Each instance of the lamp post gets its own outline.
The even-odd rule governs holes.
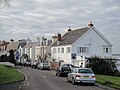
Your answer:
[[[45,36],[42,36],[42,40],[43,50],[42,54],[43,52],[43,57],[42,61],[44,61],[45,57],[44,52],[44,46],[47,39]]]

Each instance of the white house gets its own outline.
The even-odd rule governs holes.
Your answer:
[[[68,29],[68,33],[67,31],[61,38],[61,34],[58,34],[58,40],[54,43],[52,44],[51,49],[51,58],[57,61],[61,62],[75,64],[73,65],[80,66],[82,63],[83,67],[85,67],[86,61],[85,57],[86,58],[87,56],[88,58],[92,56],[110,57],[112,56],[112,44],[97,30],[92,23],[91,21],[89,25],[88,23],[88,27],[83,28],[74,30]]]
[[[45,59],[45,55],[47,60],[49,59],[50,61],[49,57],[51,53],[51,45],[52,41],[50,40],[45,40],[47,41],[42,41],[40,45],[35,47],[35,60],[44,59]]]
[[[35,60],[35,47],[39,45],[39,43],[37,42],[31,42],[27,44],[26,44],[25,48],[24,46],[25,54],[27,54],[29,59],[34,60]]]
[[[20,56],[21,58],[24,53],[25,55],[25,51],[24,47],[27,43],[27,40],[26,39],[22,39],[18,41],[19,45],[18,49]]]

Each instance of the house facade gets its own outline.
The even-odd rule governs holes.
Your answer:
[[[93,56],[106,57],[112,57],[112,44],[97,30],[93,25],[91,21],[89,25],[88,23],[88,27],[83,28],[74,30],[69,29],[68,32],[67,32],[61,37],[62,36],[58,35],[58,40],[56,42],[52,44],[51,51],[51,58],[59,62],[74,64],[74,65],[78,66],[82,65],[84,68],[86,63],[87,63],[87,59],[85,58],[89,58]]]
[[[35,60],[35,47],[39,45],[39,43],[37,42],[31,42],[27,44],[25,44],[27,45],[23,48],[25,52],[25,54],[27,54],[29,59],[31,60]]]
[[[7,50],[5,49],[7,49],[7,45],[10,43],[5,41],[0,41],[0,56],[5,55],[7,54]]]

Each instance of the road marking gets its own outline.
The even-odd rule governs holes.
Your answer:
[[[44,74],[43,77],[43,78],[47,78]]]

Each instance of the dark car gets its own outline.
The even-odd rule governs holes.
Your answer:
[[[66,76],[67,78],[68,73],[70,73],[72,69],[72,68],[76,68],[77,67],[71,64],[62,64],[64,65],[60,66],[61,67],[57,69],[56,72],[56,76]]]
[[[59,68],[56,70],[56,75],[59,76],[66,76],[67,78],[68,73],[72,72],[71,71],[71,68],[66,66],[63,66]]]

